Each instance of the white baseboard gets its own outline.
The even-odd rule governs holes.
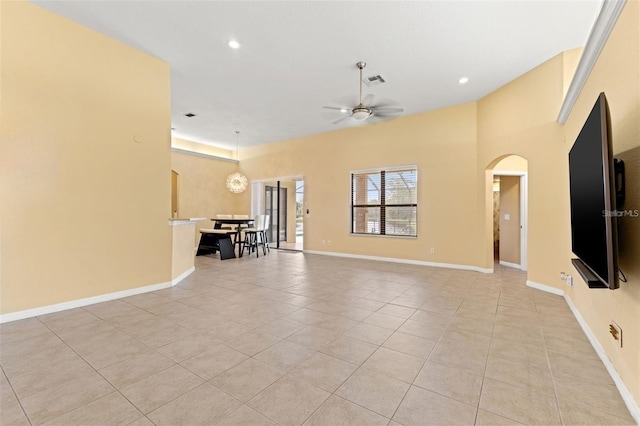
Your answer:
[[[632,394],[626,386],[605,352],[600,343],[584,319],[567,294],[564,294],[564,298],[593,347],[605,366],[619,391],[625,403],[636,423],[640,425],[640,405],[636,403]]]
[[[500,265],[509,267],[521,270],[522,269],[522,265],[504,261],[500,260],[499,263]]]
[[[527,281],[526,285],[530,287],[558,295],[562,296],[574,315],[580,326],[607,370],[615,384],[619,392],[636,423],[640,425],[640,407],[618,373],[603,349],[600,343],[579,311],[575,306],[570,298],[564,291],[547,285],[536,283],[531,281]]]
[[[565,292],[563,290],[550,286],[527,280],[526,282],[526,286],[530,287],[550,293],[561,296],[565,296]]]
[[[324,255],[330,256],[352,258],[356,259],[373,260],[387,262],[417,265],[453,269],[467,270],[485,273],[492,273],[494,272],[493,268],[482,268],[474,266],[454,264],[440,263],[407,259],[383,257],[363,255],[336,252],[332,252],[309,250],[303,250],[304,253]]]
[[[174,286],[180,282],[185,278],[195,271],[195,266],[192,266],[191,268],[187,270],[171,281],[171,285]]]
[[[195,268],[192,268],[170,282],[166,282],[105,294],[46,306],[0,315],[0,324],[4,323],[33,317],[62,311],[75,308],[81,307],[122,298],[135,295],[159,290],[171,287],[179,282],[195,270]]]

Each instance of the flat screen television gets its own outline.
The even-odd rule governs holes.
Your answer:
[[[569,154],[570,198],[572,251],[578,258],[571,261],[590,288],[619,288],[618,263],[616,197],[616,178],[612,147],[610,117],[609,108],[605,94],[601,93],[582,128]]]

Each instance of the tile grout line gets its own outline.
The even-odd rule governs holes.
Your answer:
[[[480,388],[480,392],[476,409],[476,414],[474,424],[477,424],[480,407],[482,399],[482,395],[484,390],[485,381],[488,364],[489,357],[491,352],[491,348],[493,343],[493,336],[495,332],[495,327],[497,316],[498,311],[500,304],[500,297],[502,294],[502,289],[501,287],[496,306],[494,314],[491,333],[491,337],[489,342],[489,346],[486,357],[484,370],[482,376],[482,382]]]
[[[152,420],[147,418],[147,413],[142,412],[142,410],[124,395],[113,383],[103,376],[101,372],[97,369],[87,360],[75,351],[63,338],[59,336],[52,330],[51,331],[75,353],[89,366],[106,382],[113,387],[114,390],[119,394],[137,410],[142,416],[150,421]],[[82,405],[82,406],[76,408],[61,415],[56,417],[60,417],[77,409],[85,406],[102,398],[101,396],[100,398]],[[159,371],[154,373],[155,375],[159,372],[164,371],[178,364],[174,361],[169,358],[175,364],[165,368]],[[100,320],[108,323],[109,322],[88,311],[91,314],[95,316]],[[109,324],[118,330],[128,335],[129,337],[129,334],[115,326]],[[158,351],[154,348],[149,347],[150,350],[146,352],[156,352]],[[118,363],[118,362],[111,364],[102,368],[107,368]],[[133,340],[140,341],[132,336],[130,336]],[[148,376],[135,382],[136,383],[150,376]],[[81,309],[85,310],[84,307]],[[142,308],[136,307],[140,309]],[[154,422],[151,423],[155,424]]]
[[[565,423],[562,412],[560,408],[560,403],[557,390],[556,381],[551,364],[547,342],[545,335],[544,329],[540,326],[540,331],[544,344],[545,358],[551,379],[554,393],[554,399],[555,405],[558,411],[558,416],[560,420],[560,424],[564,425]],[[534,296],[534,303],[536,307],[536,315],[538,315],[538,307]]]
[[[529,387],[522,386],[518,384],[516,384],[502,380],[498,379],[492,379],[492,380],[511,386],[516,387],[520,389],[526,389],[537,394],[540,394],[540,392],[536,390],[529,389]],[[504,417],[516,422],[520,423],[520,421],[507,417],[505,415],[492,412],[497,415]],[[545,358],[548,364],[549,364],[548,352],[546,346],[546,341],[545,344]],[[498,308],[501,306],[508,308],[517,308],[509,305],[502,305],[498,304]],[[541,327],[536,324],[535,329],[541,333],[542,333]],[[535,313],[537,319],[538,314],[537,310],[535,311],[530,311]],[[554,389],[554,397],[555,395],[555,387]],[[517,309],[522,309],[521,307]],[[484,378],[483,381],[484,384]],[[557,400],[556,403],[557,405]],[[484,410],[487,411],[489,410]]]
[[[450,320],[444,331],[437,340],[435,345],[434,345],[426,359],[424,360],[420,369],[410,384],[407,390],[404,394],[398,405],[394,411],[393,415],[391,417],[391,421],[397,413],[398,411],[412,387],[417,377],[424,366],[430,358],[434,350],[440,342],[449,329],[451,325],[451,321]],[[439,288],[439,289],[443,287],[449,280],[448,278]],[[456,313],[459,308],[459,306],[456,310]],[[456,316],[455,314],[450,317]]]
[[[374,353],[378,350],[383,347],[383,345],[393,334],[384,340],[381,344],[377,345],[377,348],[361,362],[353,372],[348,376],[338,385],[334,391],[330,392],[329,396],[311,413],[303,419],[302,424],[306,421],[317,412],[324,403],[332,396],[338,397],[355,405],[357,405],[367,410],[382,416],[382,417],[386,418],[387,417],[355,402],[336,394],[336,391],[358,371]],[[359,324],[362,324],[364,320],[373,314],[378,312],[386,306],[391,303],[387,302],[385,304],[369,315],[352,327],[349,330],[355,327]],[[339,336],[330,343],[340,338],[344,337],[352,337],[346,335],[346,331]],[[394,330],[394,333],[406,322],[409,318],[406,318],[403,322],[398,328]],[[373,343],[362,340],[355,337],[351,338],[367,343],[373,344]],[[340,359],[327,354],[326,354],[325,355],[338,359]],[[389,424],[392,420],[393,414],[389,420]],[[316,353],[323,353],[318,350],[316,350]],[[299,365],[300,365],[306,361],[302,361]],[[314,387],[316,385],[310,384]]]
[[[115,391],[119,393],[118,389],[110,382],[100,374],[98,370],[67,343],[67,341],[60,336],[45,322],[38,318],[38,320],[65,345],[75,354],[88,366],[108,384]],[[103,395],[93,400],[88,402],[87,402],[71,410],[65,412],[60,415],[55,417],[51,419],[46,420],[46,422],[53,420],[77,409],[83,407],[100,399],[107,395]],[[83,306],[80,309],[92,315],[101,321],[105,321],[99,317],[91,312],[85,310]],[[141,411],[136,406],[132,404],[139,412]]]
[[[144,417],[151,421],[147,415],[156,410],[144,414],[136,404],[128,398],[112,383],[105,377],[92,364],[76,351],[61,337],[44,322],[38,318],[42,323],[46,327],[62,342],[107,383],[128,402]],[[81,309],[94,316],[99,320],[107,323],[115,329],[124,333],[131,338],[143,344],[141,341],[118,327],[111,324],[106,320],[85,309],[82,307]],[[172,359],[167,357],[173,364],[139,380],[129,385],[137,383],[163,371],[165,371],[176,366],[179,366],[183,368],[180,364]],[[102,398],[107,395],[104,395],[94,400],[90,401],[47,421],[53,420],[66,414],[90,404]],[[179,395],[162,405],[162,406],[166,405],[190,391],[200,386],[208,381],[187,369],[190,372],[203,380],[203,383]],[[164,356],[165,355],[157,351],[158,348],[149,347],[149,346],[145,344],[150,349],[144,353],[151,352],[156,352]],[[107,368],[126,360],[122,360],[106,366],[102,368]],[[136,308],[144,311],[144,309],[134,305],[130,305]],[[159,317],[158,315],[151,313],[153,315]]]
[[[34,425],[24,408],[22,403],[9,379],[1,365],[0,366],[0,370],[11,389],[16,400],[25,417],[29,423],[30,425]]]

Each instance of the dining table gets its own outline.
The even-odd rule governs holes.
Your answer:
[[[227,224],[236,225],[235,229],[235,233],[229,233],[234,236],[233,245],[234,243],[234,250],[237,245],[238,247],[238,257],[242,257],[242,251],[239,247],[243,242],[241,238],[242,225],[249,225],[253,224],[254,220],[253,218],[248,218],[238,219],[240,218],[227,219],[213,218],[211,219],[214,223],[214,229],[222,229],[222,224]]]

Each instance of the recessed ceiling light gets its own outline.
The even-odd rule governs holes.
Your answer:
[[[228,46],[234,49],[238,49],[240,47],[240,43],[236,40],[233,40],[233,39],[228,42]]]
[[[458,80],[459,84],[464,84],[468,83],[469,79],[468,77],[462,77]]]

